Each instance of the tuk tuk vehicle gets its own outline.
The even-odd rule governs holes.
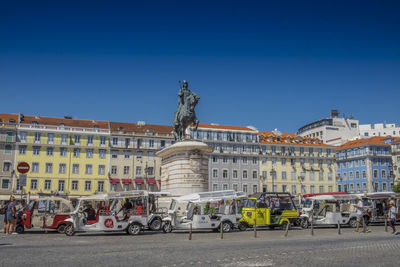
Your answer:
[[[66,226],[71,223],[67,220],[70,218],[70,213],[73,209],[71,202],[63,198],[57,197],[44,197],[42,198],[32,199],[25,208],[22,215],[19,220],[17,220],[16,228],[16,232],[22,234],[26,229],[39,228],[47,230],[51,229],[56,230],[60,233],[64,233]]]
[[[327,194],[325,195],[318,195],[310,197],[306,197],[303,202],[303,205],[300,216],[301,220],[300,226],[304,229],[308,228],[311,224],[311,220],[314,226],[323,225],[336,225],[339,223],[342,225],[349,225],[351,228],[356,226],[357,213],[353,205],[356,204],[357,196],[349,194]]]
[[[244,192],[236,192],[232,190],[227,190],[223,191],[203,192],[183,196],[172,199],[168,212],[168,217],[163,219],[163,231],[168,234],[174,230],[189,230],[191,226],[193,230],[212,230],[217,231],[222,226],[223,232],[231,232],[237,224],[241,217],[239,204],[242,199],[247,197]],[[187,204],[184,213],[180,212],[185,204]]]
[[[292,197],[289,193],[283,192],[262,192],[250,196],[242,210],[242,217],[239,224],[239,230],[243,231],[250,227],[252,227],[256,224],[258,226],[268,226],[271,230],[276,227],[280,227],[284,229],[297,221],[298,217],[298,213]]]
[[[152,230],[156,231],[161,229],[162,221],[162,211],[157,209],[157,200],[158,196],[169,193],[151,192],[141,190],[129,191],[116,193],[102,194],[79,198],[75,211],[71,213],[71,218],[67,220],[70,222],[65,231],[67,236],[71,236],[78,232],[119,232],[124,231],[129,234],[133,235],[137,235],[143,230]]]
[[[369,203],[370,208],[366,217],[368,223],[381,223],[385,221],[385,217],[387,213],[390,201],[392,200],[395,202],[396,212],[396,221],[400,221],[400,193],[390,192],[375,192],[373,193],[363,194],[362,197],[366,198]]]

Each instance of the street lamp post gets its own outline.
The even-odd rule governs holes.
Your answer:
[[[305,177],[300,175],[299,177],[298,175],[298,179],[300,183],[301,188],[300,186],[300,193],[303,194],[303,184],[302,184],[305,179]]]
[[[272,192],[275,192],[274,187],[274,182],[276,174],[276,172],[273,168],[270,172],[272,183]]]

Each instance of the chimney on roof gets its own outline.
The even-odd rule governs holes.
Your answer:
[[[73,117],[71,116],[64,116],[65,119],[73,119]]]
[[[336,110],[331,110],[331,118],[338,118],[339,116],[339,110],[334,109]]]
[[[145,121],[138,121],[137,123],[138,127],[146,126],[145,125]]]
[[[36,115],[38,116],[35,116],[35,119],[40,119],[40,115]]]

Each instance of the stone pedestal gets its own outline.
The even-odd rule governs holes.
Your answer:
[[[209,161],[208,156],[213,150],[213,148],[202,142],[196,141],[182,141],[175,144],[156,153],[157,156],[162,158],[161,169],[161,191],[170,192],[172,195],[177,196],[200,192],[209,191],[208,163]]]

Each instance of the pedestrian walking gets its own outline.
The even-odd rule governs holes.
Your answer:
[[[388,222],[389,226],[393,229],[392,234],[395,234],[396,232],[395,224],[396,220],[396,210],[393,199],[389,203],[389,207],[387,217]]]
[[[357,209],[357,217],[356,228],[355,232],[359,232],[359,228],[362,221],[363,225],[363,227],[365,227],[367,233],[371,232],[368,228],[368,227],[365,222],[364,217],[365,212],[364,207],[364,205],[362,200],[359,196],[357,199],[358,201],[356,205],[353,206]]]
[[[10,201],[8,205],[6,214],[7,218],[6,234],[14,234],[15,225],[16,215],[16,200],[14,196],[11,196]]]
[[[2,205],[1,210],[0,208],[1,214],[5,215],[4,216],[4,220],[3,229],[5,235],[7,232],[7,224],[8,226],[7,217],[7,209],[9,202],[4,202]]]

